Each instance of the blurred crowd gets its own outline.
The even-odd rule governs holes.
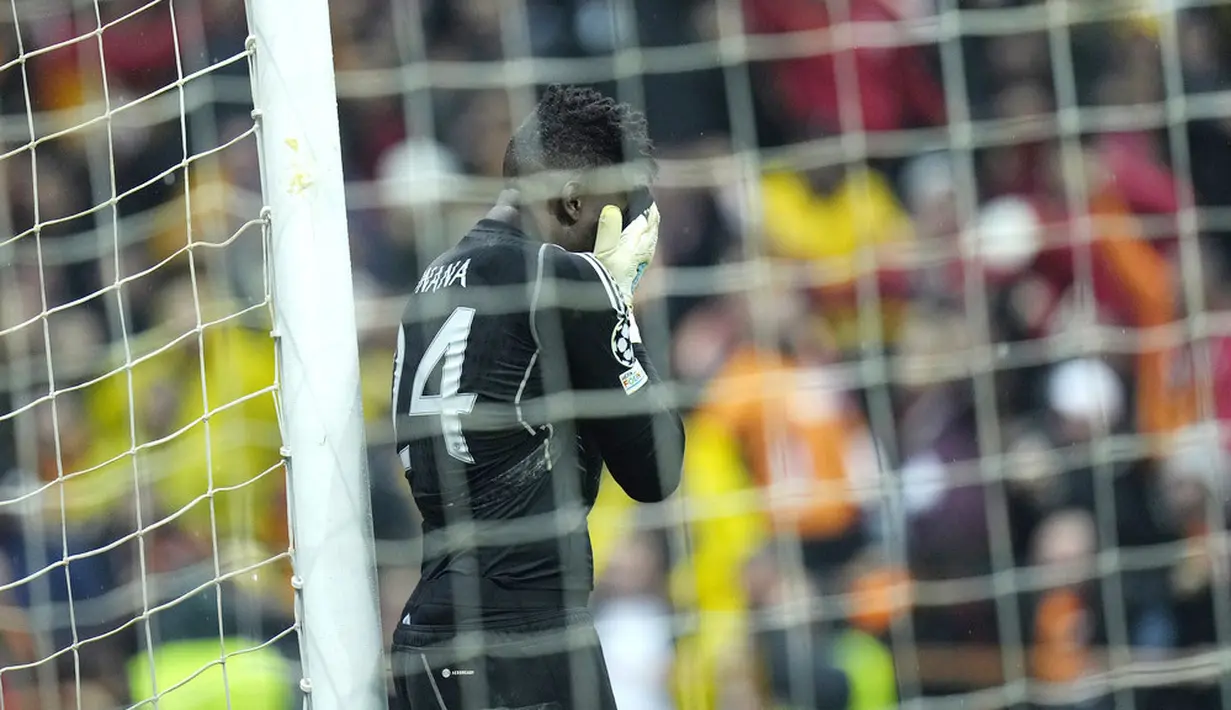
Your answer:
[[[884,709],[911,698],[970,693],[971,707],[1222,708],[1231,691],[1218,646],[1231,641],[1224,418],[1231,417],[1231,189],[1223,166],[1231,165],[1231,7],[1185,0],[352,0],[331,4],[361,343],[383,620],[387,637],[417,576],[416,516],[388,438],[388,377],[395,317],[423,267],[480,216],[496,191],[506,138],[548,81],[589,83],[646,109],[661,164],[662,242],[640,308],[641,329],[686,403],[689,449],[682,495],[657,509],[640,509],[605,485],[591,520],[597,580],[594,603],[621,708]],[[0,452],[0,686],[5,708],[120,708],[184,686],[197,708],[226,707],[224,691],[261,709],[291,706],[297,661],[276,389],[242,0],[38,2],[0,13]]]

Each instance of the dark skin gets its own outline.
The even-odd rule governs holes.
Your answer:
[[[624,210],[628,202],[627,194],[614,194],[587,195],[580,181],[570,179],[561,187],[558,197],[540,202],[525,202],[517,190],[508,188],[500,194],[495,205],[487,214],[487,218],[505,223],[523,231],[536,235],[571,252],[592,252],[595,246],[599,217],[604,207],[612,205]]]

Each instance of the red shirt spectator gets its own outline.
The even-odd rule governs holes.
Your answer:
[[[1151,226],[1143,236],[1165,253],[1174,255],[1178,230],[1175,218],[1181,203],[1181,185],[1174,174],[1160,159],[1151,136],[1143,132],[1106,134],[1100,138],[1097,149],[1100,160],[1129,210],[1136,215],[1168,220]]]
[[[1154,149],[1151,136],[1144,133],[1116,133],[1103,136],[1099,142],[1099,157],[1115,182],[1116,188],[1134,214],[1173,214],[1179,210],[1179,188],[1175,175],[1161,162]]]
[[[840,62],[837,52],[826,51],[777,62],[775,66],[778,85],[785,109],[803,124],[819,124],[830,130],[851,130],[858,127],[842,124],[840,94],[856,90],[839,80],[839,72],[848,71],[847,62],[853,63],[858,83],[862,128],[868,131],[888,131],[907,128],[914,124],[936,125],[945,122],[944,96],[941,88],[928,71],[924,55],[917,46],[912,46],[895,24],[901,17],[881,0],[850,0],[850,24],[857,26],[876,25],[878,31],[889,30],[898,35],[902,44],[894,46],[857,46],[852,57]],[[815,0],[744,0],[749,32],[768,34],[813,31],[834,27],[840,20],[832,20],[826,3]]]
[[[148,7],[136,0],[126,0],[108,7],[103,19],[101,50],[114,104],[121,105],[132,99],[124,95],[131,92],[134,98],[172,86],[179,76],[178,66],[183,62],[183,73],[188,74],[200,67],[192,64],[203,43],[204,28],[183,13],[175,18],[174,32],[170,7],[164,3]],[[68,94],[51,100],[51,105],[65,109],[79,103],[86,88],[101,92],[101,79],[99,75],[100,48],[95,40],[73,42],[97,29],[92,19],[64,17],[48,22],[40,31],[39,47],[72,42],[60,50],[40,55],[40,70],[56,78],[57,90]]]

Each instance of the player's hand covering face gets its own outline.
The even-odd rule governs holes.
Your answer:
[[[658,241],[659,211],[646,192],[642,192],[640,203],[636,195],[629,203],[627,224],[624,210],[614,205],[605,206],[599,218],[595,242],[594,254],[610,273],[626,304],[631,307],[634,293],[645,270],[653,259]]]

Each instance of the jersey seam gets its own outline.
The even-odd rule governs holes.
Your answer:
[[[544,243],[539,249],[537,261],[535,281],[532,293],[528,321],[531,334],[537,348],[526,368],[515,399],[515,407],[519,422],[531,435],[538,433],[524,419],[521,401],[531,373],[542,351],[542,345],[536,325],[536,316],[541,289],[544,267],[545,251],[549,245]],[[549,424],[548,431],[550,436],[551,428]]]
[[[542,345],[537,329],[535,318],[537,311],[539,299],[541,292],[546,250],[551,245],[543,244],[539,249],[537,261],[535,283],[532,292],[529,317],[529,322],[531,334],[535,342],[537,350],[541,351]]]

